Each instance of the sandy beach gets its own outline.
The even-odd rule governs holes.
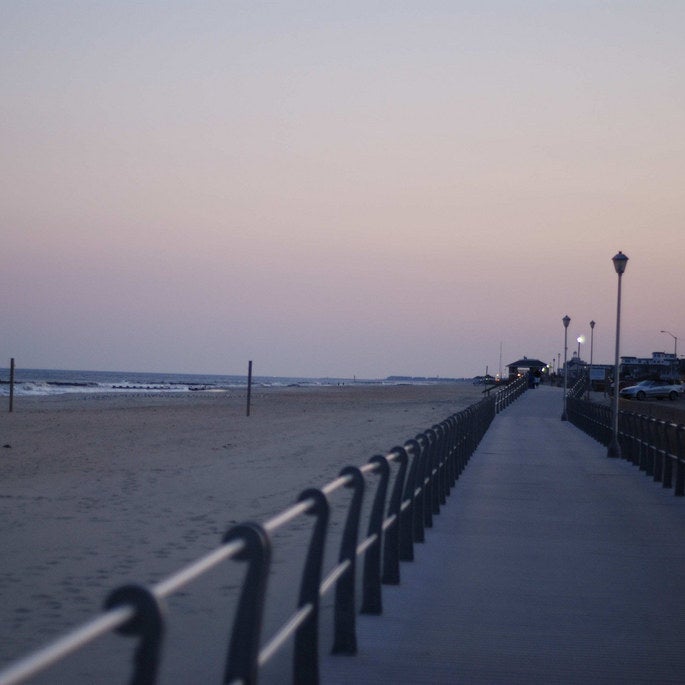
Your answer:
[[[251,417],[245,417],[246,392],[169,395],[77,395],[16,399],[14,413],[0,413],[0,490],[2,563],[0,577],[2,589],[0,663],[6,664],[96,614],[109,591],[126,582],[155,583],[215,547],[231,524],[246,520],[264,520],[293,503],[304,487],[319,486],[333,479],[344,465],[359,465],[480,399],[482,388],[465,382],[423,385],[254,388]],[[174,622],[170,632],[188,646],[201,639],[210,601],[181,597],[171,609]],[[129,661],[118,664],[114,655],[112,667],[124,683]],[[121,648],[113,642],[131,644],[114,636],[97,659]],[[230,594],[240,582],[216,579],[224,594]],[[188,682],[175,664],[175,675],[161,682]],[[220,671],[226,644],[206,647],[217,651]],[[224,643],[231,615],[222,617]],[[86,663],[82,683],[94,675]],[[109,677],[104,667],[94,673]]]

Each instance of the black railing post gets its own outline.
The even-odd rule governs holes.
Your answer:
[[[439,432],[433,427],[424,432],[429,442],[428,452],[429,456],[426,474],[430,495],[430,509],[431,515],[430,526],[432,526],[432,516],[436,515],[440,513],[440,507],[444,500],[441,491],[442,487],[441,478],[440,451],[440,439]]]
[[[643,416],[634,412],[632,420],[635,445],[635,451],[633,455],[632,463],[640,470],[644,470],[646,461],[646,436],[644,430]]]
[[[223,537],[222,542],[226,544],[240,539],[245,545],[235,558],[249,563],[233,624],[224,674],[223,683],[239,681],[248,685],[256,683],[258,679],[260,639],[267,583],[271,558],[271,544],[268,536],[260,524],[246,523],[231,527]]]
[[[410,526],[403,525],[404,516],[402,510],[402,498],[408,465],[408,455],[405,448],[397,446],[390,451],[398,455],[399,469],[395,477],[393,488],[388,509],[388,517],[393,517],[393,521],[387,529],[384,536],[383,563],[383,570],[382,583],[387,584],[398,584],[400,580],[399,560],[408,554],[411,558],[412,552],[411,527],[411,518],[407,517]]]
[[[142,586],[132,584],[119,587],[109,594],[104,605],[107,610],[121,606],[133,606],[136,612],[133,617],[117,630],[120,634],[140,636],[140,641],[134,654],[134,668],[130,681],[130,685],[154,685],[157,679],[164,628],[163,612],[159,599],[148,589]]]
[[[662,420],[655,420],[654,425],[655,453],[655,459],[653,479],[656,482],[662,482],[663,480],[664,465],[665,461],[665,452],[663,448],[664,436],[664,430],[665,422]]]
[[[654,475],[657,452],[655,442],[656,437],[655,430],[656,420],[652,417],[647,417],[648,453],[648,457],[645,471],[646,475],[652,476]]]
[[[458,415],[460,424],[459,429],[460,475],[466,467],[468,462],[469,456],[468,447],[469,449],[469,438],[468,434],[470,413],[466,410],[462,410]]]
[[[334,612],[334,636],[332,654],[356,654],[357,650],[355,616],[356,553],[361,509],[365,484],[363,475],[358,467],[349,466],[341,469],[340,476],[350,476],[351,480],[347,487],[352,488],[354,492],[349,506],[339,552],[339,562],[348,564],[347,570],[343,573],[336,583]]]
[[[684,450],[685,446],[685,425],[679,424],[676,429],[675,435],[676,441],[676,479],[674,492],[675,496],[685,496],[685,454]]]
[[[641,471],[647,471],[648,457],[649,459],[648,450],[649,439],[648,426],[648,417],[639,414],[640,434],[640,439],[641,443],[640,456],[638,466]]]
[[[446,445],[447,472],[448,494],[454,486],[458,477],[457,466],[457,450],[456,427],[456,418],[453,414],[445,421]]]
[[[401,508],[401,526],[400,559],[404,561],[410,561],[414,559],[413,546],[416,535],[416,506],[415,495],[417,479],[417,474],[420,451],[420,445],[414,440],[407,440],[404,447],[408,455],[412,454],[411,461],[408,467],[408,472],[404,487]]]
[[[414,456],[413,457],[410,469],[410,473],[405,491],[404,499],[410,501],[409,511],[411,511],[412,535],[412,542],[422,542],[425,540],[424,525],[424,489],[422,481],[423,475],[423,449],[420,443],[416,438],[406,441],[405,446],[409,446]]]
[[[444,504],[449,496],[453,485],[451,459],[451,423],[447,419],[438,424],[440,431],[439,435],[440,453],[440,458],[442,465],[443,500],[442,504]]]
[[[674,442],[672,439],[672,435],[676,426],[672,423],[667,423],[664,428],[664,463],[662,484],[663,488],[673,488],[673,461],[676,456]]]
[[[633,464],[638,464],[639,446],[639,441],[638,432],[636,426],[636,417],[634,412],[632,412],[627,416],[628,429],[629,435],[626,444],[625,458]]]
[[[643,455],[644,437],[642,429],[642,418],[638,413],[633,413],[633,418],[632,418],[634,437],[635,447],[632,462],[638,469],[643,470]]]
[[[445,452],[444,448],[445,444],[444,430],[442,424],[436,424],[430,429],[433,433],[434,437],[433,452],[434,454],[433,459],[435,474],[436,485],[433,498],[434,502],[433,514],[439,514],[441,507],[446,504],[448,492],[445,456]]]
[[[382,614],[381,577],[381,554],[383,546],[383,520],[390,472],[390,468],[386,457],[382,455],[375,455],[368,461],[378,465],[380,479],[376,489],[368,526],[367,537],[375,536],[375,540],[366,551],[364,559],[362,604],[361,609],[361,614]]]
[[[304,685],[316,685],[319,681],[319,649],[318,645],[319,623],[320,587],[327,529],[330,511],[330,506],[324,493],[318,489],[311,488],[301,492],[298,502],[311,499],[313,503],[308,512],[316,517],[301,581],[298,608],[312,607],[310,613],[305,621],[298,629],[295,636],[293,667],[293,682]]]
[[[421,462],[419,466],[420,482],[421,493],[419,496],[420,505],[423,517],[423,529],[429,528],[433,527],[433,480],[431,477],[431,471],[433,467],[433,451],[429,434],[426,432],[417,434],[416,439],[421,446]],[[425,531],[423,534],[422,541],[425,537]]]
[[[454,426],[454,443],[453,447],[455,466],[455,483],[463,471],[464,460],[463,457],[464,453],[463,446],[463,433],[462,428],[464,420],[462,411],[453,416]]]
[[[476,447],[477,442],[476,437],[477,428],[476,413],[476,409],[473,407],[469,407],[465,410],[467,417],[467,460],[470,458]]]

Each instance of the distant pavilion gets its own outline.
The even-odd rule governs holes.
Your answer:
[[[507,365],[509,376],[509,380],[515,379],[518,375],[529,371],[535,375],[541,374],[543,369],[547,367],[548,363],[535,359],[525,357]]]

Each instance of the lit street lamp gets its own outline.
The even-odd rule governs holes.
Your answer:
[[[580,348],[581,344],[585,342],[585,336],[581,335],[577,337],[578,348],[577,357],[578,361],[580,361]]]
[[[665,330],[662,330],[659,332],[668,334],[674,338],[674,344],[675,374],[677,377],[678,373],[677,347],[678,337],[669,331]]]
[[[561,419],[563,422],[568,420],[566,405],[567,405],[567,354],[567,339],[568,327],[571,320],[567,314],[562,320],[565,329],[564,334],[564,374],[563,397],[563,409]]]
[[[612,259],[615,270],[618,276],[617,309],[615,351],[614,378],[613,411],[612,421],[613,425],[612,438],[607,451],[607,457],[617,458],[621,456],[621,449],[618,440],[619,398],[619,379],[620,323],[621,301],[621,288],[622,276],[626,268],[628,258],[620,250]]]

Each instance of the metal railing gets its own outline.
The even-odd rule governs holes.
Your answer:
[[[238,602],[227,652],[223,682],[256,683],[260,670],[288,641],[293,639],[292,680],[298,683],[317,683],[319,679],[319,635],[320,599],[335,588],[333,619],[333,654],[356,654],[356,608],[357,558],[362,556],[361,614],[382,614],[381,584],[399,584],[400,562],[414,559],[413,543],[424,541],[426,532],[496,414],[525,392],[528,383],[524,377],[389,451],[386,455],[374,455],[365,466],[343,468],[338,477],[321,488],[304,489],[294,505],[262,523],[247,522],[235,525],[223,537],[221,546],[150,588],[135,584],[118,587],[105,600],[105,612],[34,653],[0,671],[0,685],[14,685],[30,679],[104,635],[113,632],[138,638],[130,682],[135,685],[153,685],[157,678],[165,626],[164,600],[230,558],[248,563]],[[299,588],[296,609],[266,642],[262,640],[262,627],[267,583],[269,578],[273,533],[306,514],[314,519]],[[337,564],[324,575],[324,551],[331,509],[330,496],[344,488],[352,491],[341,538]],[[365,483],[370,477],[376,480],[375,494],[369,510],[366,537],[358,543]]]
[[[618,424],[619,428],[618,441],[621,447],[621,456],[634,464],[647,475],[652,477],[655,482],[661,482],[664,488],[673,488],[676,496],[685,496],[685,425],[675,423],[630,411],[620,410]],[[608,445],[612,437],[612,408],[608,405],[584,400],[579,397],[568,397],[567,402],[568,417],[572,423],[604,445]]]
[[[580,398],[586,392],[588,385],[588,379],[584,376],[579,377],[567,391],[567,398]]]
[[[527,389],[528,377],[529,376],[525,375],[509,383],[498,389],[495,395],[495,403],[496,413],[499,413],[521,395]]]

